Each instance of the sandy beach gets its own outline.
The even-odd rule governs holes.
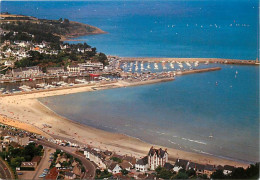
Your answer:
[[[107,149],[111,151],[114,151],[120,154],[126,154],[134,156],[137,158],[141,157],[147,154],[152,145],[135,138],[120,134],[112,133],[104,131],[76,123],[58,115],[38,101],[38,98],[62,95],[82,92],[93,91],[93,87],[98,90],[112,88],[118,88],[128,86],[132,86],[160,82],[158,79],[157,81],[147,82],[140,82],[132,83],[121,81],[111,83],[103,85],[95,85],[82,87],[62,89],[43,92],[39,92],[20,94],[15,94],[7,96],[0,96],[0,122],[6,124],[40,134],[41,134],[47,137],[53,136],[57,136],[77,141],[84,144],[103,149]],[[181,158],[204,164],[225,165],[233,165],[237,167],[243,166],[247,168],[248,164],[219,158],[207,155],[194,153],[168,148],[169,158],[170,161],[175,161],[176,158]],[[43,124],[47,124],[51,126],[51,128],[44,127]]]

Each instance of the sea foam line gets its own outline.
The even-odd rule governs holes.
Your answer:
[[[182,138],[180,139],[186,140],[192,142],[199,143],[200,144],[207,145],[207,143],[201,141],[189,139],[187,138]]]

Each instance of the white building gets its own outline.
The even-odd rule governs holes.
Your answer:
[[[226,165],[224,167],[223,173],[224,175],[228,175],[232,173],[235,168],[234,166]]]
[[[103,63],[98,62],[94,62],[88,61],[86,63],[82,63],[78,64],[79,66],[85,68],[86,70],[90,69],[103,70]]]
[[[149,168],[148,161],[148,156],[146,156],[143,158],[138,160],[135,165],[135,168],[137,171],[144,172],[148,171],[148,166]]]
[[[161,149],[156,149],[152,147],[151,148],[148,154],[148,164],[150,169],[153,170],[154,170],[159,166],[163,167],[166,162],[168,162],[168,156],[167,149],[163,150],[160,148]]]
[[[84,153],[85,157],[91,161],[92,161],[101,168],[105,169],[106,167],[106,166],[103,161],[102,158],[101,154],[96,151],[97,150],[86,148],[84,151]]]
[[[120,173],[122,169],[118,164],[114,163],[112,163],[108,169],[108,172],[110,172],[114,174],[116,174]]]
[[[80,71],[80,67],[77,65],[71,65],[67,66],[67,68],[68,72],[73,73],[79,73]]]

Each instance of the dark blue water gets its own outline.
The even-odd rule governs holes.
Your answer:
[[[222,66],[222,71],[189,75],[177,78],[172,82],[143,86],[84,93],[41,99],[42,103],[48,101],[48,106],[58,113],[76,121],[105,130],[127,134],[151,143],[168,146],[195,152],[210,154],[247,161],[258,161],[259,143],[259,67],[253,66]],[[78,2],[1,2],[2,10],[12,13],[30,15],[40,18],[57,19],[61,17],[93,25],[105,30],[109,34],[80,37],[81,41],[97,47],[99,51],[114,55],[129,56],[187,57],[209,57],[247,59],[256,59],[258,55],[257,51],[258,13],[259,8],[258,1],[243,0],[239,1],[210,0],[206,1],[100,1]],[[237,78],[235,78],[235,71],[238,71]]]
[[[114,55],[129,56],[147,56],[170,57],[210,57],[225,58],[248,59],[257,59],[257,53],[258,0],[233,0],[229,1],[223,0],[217,0],[195,1],[108,1],[68,2],[2,2],[2,7],[1,11],[7,11],[11,13],[30,15],[40,18],[54,19],[63,18],[90,24],[99,27],[109,34],[80,37],[79,39],[92,45],[97,47],[99,51]]]

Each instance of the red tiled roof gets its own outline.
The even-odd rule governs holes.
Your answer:
[[[45,178],[46,179],[52,179],[56,180],[59,173],[56,167],[53,167],[50,171]]]

